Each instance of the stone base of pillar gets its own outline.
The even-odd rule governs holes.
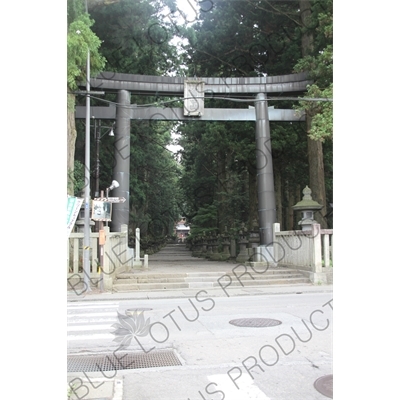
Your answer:
[[[310,272],[310,282],[316,285],[324,285],[328,284],[328,278],[326,273],[322,272],[323,273]]]
[[[221,261],[222,259],[221,254],[219,253],[212,253],[209,258],[211,259],[209,260],[216,261]]]
[[[220,254],[221,258],[221,261],[226,261],[230,259],[230,253],[228,253],[224,252],[226,253],[222,253]]]
[[[103,278],[102,289],[106,291],[108,291],[112,290],[113,286],[113,279],[110,277],[103,274]]]
[[[275,267],[277,266],[277,262],[275,261],[274,254],[274,250],[273,246],[259,246],[254,249],[255,250],[254,254],[252,258],[255,263],[258,263],[271,266]]]
[[[243,252],[241,252],[237,255],[236,260],[236,262],[242,264],[249,260],[249,255],[247,251]]]

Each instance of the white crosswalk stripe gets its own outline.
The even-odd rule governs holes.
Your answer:
[[[119,321],[117,320],[119,304],[118,302],[78,302],[78,303],[67,304],[67,341],[90,340],[107,339],[111,340],[116,337],[111,332],[115,329],[111,326]]]

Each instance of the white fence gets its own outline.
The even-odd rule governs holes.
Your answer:
[[[300,270],[308,271],[310,276],[311,281],[325,283],[331,279],[333,263],[333,229],[321,229],[319,224],[313,224],[311,230],[307,231],[295,230],[297,231],[280,231],[280,224],[275,223],[274,226],[274,257],[279,266],[283,266],[294,267]]]
[[[121,225],[121,232],[110,232],[109,227],[104,227],[105,237],[105,244],[100,249],[103,255],[103,267],[99,269],[100,262],[99,245],[98,247],[99,236],[98,232],[90,234],[90,278],[92,283],[96,284],[99,279],[103,279],[104,288],[107,290],[111,288],[116,275],[120,272],[127,271],[132,267],[138,265],[142,265],[141,261],[144,261],[143,267],[148,267],[148,261],[147,256],[141,259],[139,247],[140,235],[140,231],[136,230],[136,244],[138,251],[135,258],[133,249],[128,247],[128,238],[127,225]],[[83,266],[83,245],[84,233],[71,233],[68,240],[67,257],[67,273],[69,286],[72,287],[82,282],[84,277]]]

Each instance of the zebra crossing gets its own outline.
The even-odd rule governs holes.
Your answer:
[[[116,337],[111,333],[113,330],[112,325],[117,322],[119,302],[97,302],[88,302],[80,302],[68,303],[67,308],[67,342],[104,340],[111,341]]]

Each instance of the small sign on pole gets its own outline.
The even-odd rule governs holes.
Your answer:
[[[93,200],[92,211],[92,219],[95,221],[111,221],[112,205],[112,203],[110,202],[95,200]]]
[[[105,242],[106,238],[104,229],[100,229],[102,230],[99,230],[99,245],[101,246],[105,244]]]

